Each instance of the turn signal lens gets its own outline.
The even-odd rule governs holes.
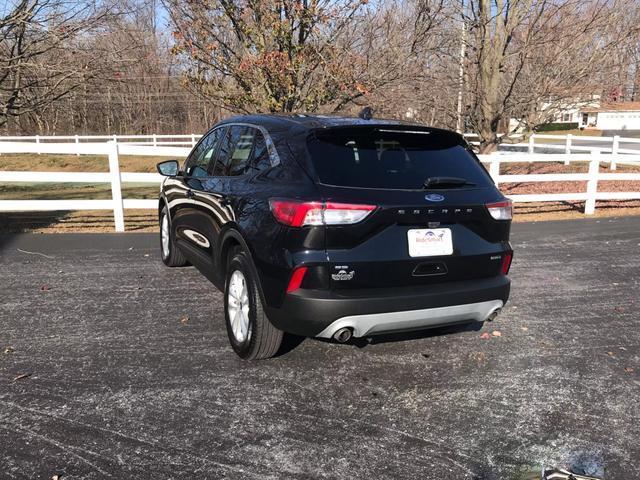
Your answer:
[[[279,222],[289,226],[298,227],[305,225],[322,225],[322,203],[318,202],[301,202],[285,200],[279,200],[271,199],[269,202],[272,213]]]
[[[486,207],[491,215],[495,220],[511,220],[513,215],[513,206],[512,201],[507,199],[503,201],[492,203],[486,204]]]
[[[510,269],[511,264],[512,262],[513,254],[511,253],[505,253],[502,260],[501,271],[502,275],[507,275]]]
[[[299,289],[301,285],[307,271],[307,267],[299,267],[294,270],[292,275],[286,291],[288,293]]]
[[[350,204],[327,202],[328,203],[314,202],[304,202],[291,200],[269,199],[270,207],[273,214],[278,221],[286,225],[294,227],[328,225],[344,225],[357,223],[365,219],[377,207],[372,205]]]

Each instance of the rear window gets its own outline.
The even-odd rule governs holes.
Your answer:
[[[317,132],[308,139],[308,148],[312,162],[322,184],[351,187],[394,189],[421,189],[426,179],[432,177],[460,177],[478,187],[486,187],[492,185],[491,181],[486,172],[469,152],[459,142],[459,136],[442,132],[399,131],[380,128],[337,128]]]

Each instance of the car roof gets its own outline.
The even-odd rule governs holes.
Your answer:
[[[302,131],[336,127],[357,126],[376,126],[399,127],[409,127],[433,130],[439,130],[444,132],[451,133],[450,131],[429,127],[418,123],[393,119],[380,119],[374,118],[367,120],[357,117],[338,116],[296,113],[294,114],[264,114],[242,115],[234,116],[223,120],[217,124],[220,125],[235,123],[243,123],[259,125],[264,127],[270,132],[279,132],[292,129]]]

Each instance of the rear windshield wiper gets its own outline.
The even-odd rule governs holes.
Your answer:
[[[465,179],[460,177],[449,177],[439,176],[437,177],[430,177],[425,180],[423,186],[425,189],[432,188],[461,187],[464,186],[475,186],[476,184]]]

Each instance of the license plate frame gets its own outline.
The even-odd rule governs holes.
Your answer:
[[[428,229],[409,229],[407,232],[407,240],[409,253],[410,257],[415,258],[443,256],[448,256],[453,254],[452,230],[448,228],[436,228]]]

